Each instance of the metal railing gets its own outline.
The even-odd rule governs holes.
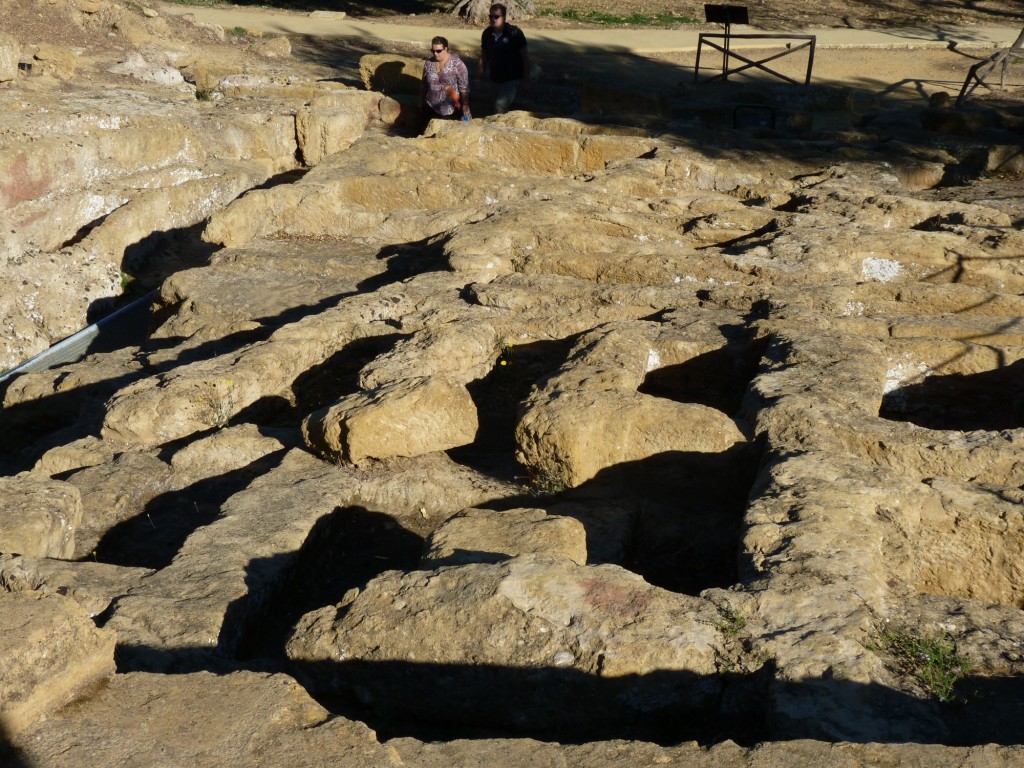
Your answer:
[[[46,350],[0,375],[0,384],[20,374],[43,371],[65,364],[80,360],[88,354],[105,333],[115,332],[115,326],[131,319],[135,313],[148,308],[157,292],[152,290],[144,296],[102,318],[95,323],[58,342]]]

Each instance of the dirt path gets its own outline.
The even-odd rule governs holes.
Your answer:
[[[922,101],[938,90],[956,96],[971,65],[1010,43],[1020,31],[1007,22],[1001,26],[917,27],[881,29],[813,29],[817,42],[811,82],[818,85],[846,85],[862,91],[867,98]],[[669,29],[536,29],[524,21],[535,63],[549,81],[614,82],[647,92],[668,93],[693,82],[699,28]],[[228,6],[213,8],[164,4],[160,12],[170,14],[190,13],[205,22],[291,36],[298,55],[309,58],[328,49],[336,61],[345,58],[346,49],[354,54],[378,50],[425,56],[427,42],[432,34],[445,34],[454,49],[472,60],[476,53],[480,31],[441,14],[418,17],[390,17],[387,21],[348,18],[340,14],[309,15],[262,8]],[[801,53],[778,60],[772,67],[802,82],[808,59]],[[702,65],[711,75],[722,66],[718,55],[703,54]],[[1024,86],[1024,65],[1011,72],[1011,85]],[[734,50],[754,57],[754,51],[734,46]],[[778,51],[759,50],[756,59]]]

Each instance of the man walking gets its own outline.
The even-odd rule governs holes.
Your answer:
[[[500,3],[494,3],[489,9],[489,27],[483,31],[481,41],[481,53],[477,74],[478,78],[483,79],[484,70],[489,68],[490,78],[497,88],[494,111],[498,113],[504,113],[508,111],[520,87],[524,93],[528,92],[529,84],[530,66],[525,35],[518,27],[506,21],[507,11],[506,6]]]

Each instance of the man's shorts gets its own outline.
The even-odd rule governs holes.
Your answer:
[[[511,80],[503,83],[497,83],[493,84],[497,87],[497,93],[495,99],[494,111],[498,114],[508,112],[514,100],[522,80]]]

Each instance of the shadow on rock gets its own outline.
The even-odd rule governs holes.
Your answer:
[[[622,564],[650,583],[675,592],[696,595],[706,588],[731,586],[738,580],[737,563],[742,518],[760,459],[760,452],[749,444],[740,444],[723,453],[665,452],[640,461],[624,463],[601,471],[594,479],[553,499],[557,504],[573,503],[557,512],[578,518],[587,531],[589,553],[613,550],[601,537],[608,534],[607,521],[588,510],[588,502],[596,508],[619,504],[622,515],[632,516],[632,528]]]
[[[602,740],[642,740],[669,746],[694,740],[705,747],[730,740],[746,747],[769,741],[815,740],[830,743],[916,743],[966,747],[993,744],[1010,746],[1018,744],[1023,682],[1018,678],[967,678],[958,685],[959,702],[942,703],[872,683],[864,684],[826,677],[800,681],[778,680],[770,663],[754,673],[722,672],[711,676],[670,670],[608,679],[555,667],[514,668],[482,665],[352,660],[338,662],[292,663],[291,670],[321,704],[336,714],[368,724],[382,741],[406,736],[426,741],[489,738],[531,738],[573,745]],[[222,675],[241,670],[268,672],[284,670],[281,660],[257,656],[238,662],[206,648],[155,649],[142,646],[118,646],[118,672],[157,670],[171,675],[207,671]],[[5,765],[22,768],[15,753]]]
[[[344,507],[320,518],[299,550],[285,555],[254,559],[246,569],[247,596],[229,606],[221,635],[220,647],[236,649],[240,659],[283,658],[284,644],[294,625],[302,615],[323,606],[339,604],[350,589],[363,586],[374,577],[387,570],[411,571],[417,567],[423,548],[423,538],[409,531],[392,517],[360,507]],[[288,558],[290,562],[282,569],[280,557]],[[283,572],[287,574],[283,580],[276,576]]]
[[[411,277],[428,272],[447,271],[448,267],[444,254],[444,246],[451,237],[447,232],[436,235],[432,235],[418,241],[392,244],[384,247],[379,251],[377,258],[386,262],[384,271],[359,283],[357,287],[360,293],[370,293],[382,287],[403,281]]]
[[[755,375],[764,345],[738,342],[697,356],[683,363],[663,367],[648,373],[638,392],[677,401],[702,404],[732,415],[739,411],[743,396],[750,381]]]
[[[5,728],[0,723],[0,764],[8,768],[31,768],[30,764],[23,756],[20,750],[12,744]]]
[[[970,676],[958,682],[955,689],[957,700],[942,709],[950,731],[950,745],[965,746],[989,743],[1012,745],[1021,743],[1020,725],[1024,720],[1024,677],[994,677]]]
[[[299,424],[305,415],[333,404],[343,397],[359,390],[359,373],[364,366],[381,355],[391,351],[397,342],[405,337],[401,334],[395,333],[353,340],[329,358],[309,368],[297,377],[292,384],[295,423]]]
[[[220,514],[222,504],[230,497],[250,484],[253,479],[269,471],[280,462],[287,450],[282,449],[259,459],[244,467],[221,475],[201,480],[183,489],[167,492],[152,499],[141,513],[118,524],[106,532],[96,547],[95,556],[99,561],[129,567],[162,568],[168,565],[179,551],[187,538],[198,529],[213,522]]]
[[[582,743],[595,740],[634,739],[670,744],[693,740],[709,743],[727,739],[750,745],[766,737],[764,707],[765,679],[758,675],[740,676],[730,675],[700,676],[687,672],[661,671],[645,675],[600,678],[574,670],[554,668],[513,668],[494,666],[356,660],[342,662],[304,663],[295,666],[298,674],[324,706],[344,716],[365,721],[383,740],[404,735],[426,740],[492,737],[528,737],[564,743]]]
[[[520,407],[537,381],[557,370],[565,361],[577,337],[572,336],[558,340],[544,340],[505,348],[491,371],[484,377],[468,384],[467,388],[476,407],[479,423],[476,437],[472,443],[447,451],[448,455],[457,462],[492,476],[510,480],[519,475],[526,476],[526,471],[515,459],[515,430],[518,420]]]
[[[1018,360],[1012,364],[988,371],[972,374],[932,375],[917,384],[902,387],[885,395],[879,414],[881,418],[908,422],[930,429],[963,431],[1017,429],[1024,426],[1024,360]]]
[[[144,376],[142,371],[123,375],[63,392],[59,391],[41,398],[19,402],[6,406],[0,412],[0,426],[6,438],[0,446],[0,461],[6,474],[13,474],[30,468],[49,449],[98,433],[105,413],[104,403],[117,391]],[[19,379],[12,379],[0,392],[0,396],[5,395],[9,386]]]
[[[731,740],[749,747],[759,742],[811,739],[829,742],[954,744],[966,746],[988,743],[1014,744],[1019,739],[1010,718],[997,719],[998,726],[974,731],[960,724],[952,734],[946,721],[972,723],[988,713],[916,697],[888,687],[827,678],[796,682],[777,680],[770,664],[751,674],[723,673],[706,677],[683,671],[663,671],[605,679],[573,670],[551,668],[520,668],[385,661],[350,661],[295,664],[295,671],[325,706],[348,717],[363,720],[384,739],[406,735],[425,740],[491,737],[526,737],[568,743],[618,739],[651,741],[668,745],[693,740],[705,745]],[[1019,693],[1019,682],[993,700],[1019,714],[1012,697]]]

